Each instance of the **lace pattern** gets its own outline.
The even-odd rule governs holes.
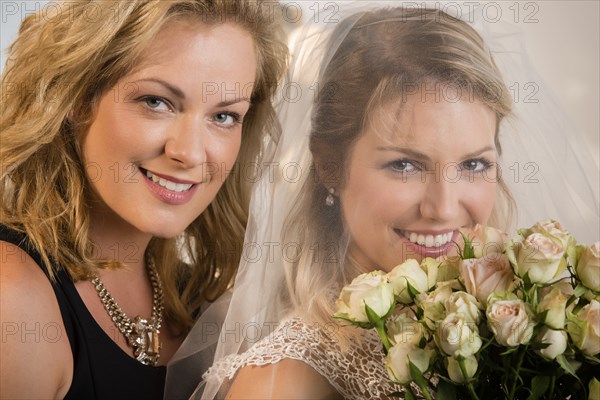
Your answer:
[[[310,325],[297,317],[284,322],[270,335],[256,344],[244,354],[230,356],[216,362],[202,377],[208,381],[215,379],[221,380],[232,379],[238,370],[246,366],[262,366],[276,363],[284,359],[303,361],[328,380],[331,385],[346,399],[364,399],[368,398],[393,399],[389,395],[394,392],[403,391],[401,386],[390,383],[385,367],[385,359],[379,339],[374,331],[362,331],[363,340],[353,341],[343,350],[335,339],[331,327],[316,324]]]

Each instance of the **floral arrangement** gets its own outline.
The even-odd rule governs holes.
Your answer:
[[[527,229],[520,229],[517,236],[509,241],[506,234],[493,228],[478,226],[471,232],[460,232],[465,242],[457,257],[426,258],[420,263],[413,259],[408,260],[387,273],[376,271],[360,275],[341,291],[334,317],[365,329],[376,329],[386,354],[386,367],[390,380],[405,387],[405,392],[390,394],[411,399],[418,397],[443,399],[600,399],[600,241],[590,246],[577,244],[572,236],[555,221],[542,221]]]

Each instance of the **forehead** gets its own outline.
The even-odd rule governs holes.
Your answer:
[[[364,135],[371,136],[372,140],[391,145],[440,147],[451,148],[458,145],[468,147],[472,145],[493,144],[495,139],[496,129],[496,115],[488,106],[477,98],[469,95],[451,96],[443,95],[436,91],[429,91],[424,88],[417,92],[375,107],[368,116]]]
[[[208,66],[218,64],[224,75],[230,72],[239,72],[240,68],[232,60],[244,60],[243,65],[248,69],[256,63],[254,40],[250,33],[239,25],[232,22],[218,23],[206,23],[194,18],[172,20],[164,25],[142,53],[134,71],[156,67],[181,65],[181,62],[202,64]],[[230,59],[231,62],[222,63]]]

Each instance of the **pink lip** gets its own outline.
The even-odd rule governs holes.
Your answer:
[[[452,240],[439,247],[427,247],[416,244],[410,241],[396,229],[394,231],[404,244],[412,253],[420,255],[422,258],[429,257],[436,258],[446,254],[454,247],[459,234],[458,230],[453,230]],[[422,231],[410,231],[415,233],[436,235],[451,232],[451,230],[441,231],[429,231],[426,230]]]
[[[181,205],[186,203],[190,201],[200,185],[194,184],[190,189],[184,192],[178,192],[172,191],[157,184],[150,179],[143,173],[140,175],[142,175],[151,192],[160,200],[168,204],[175,205]],[[187,183],[185,182],[173,180],[173,182],[180,183]],[[163,178],[171,180],[171,178]],[[157,174],[157,176],[163,176]],[[192,182],[186,182],[189,183],[194,183]]]

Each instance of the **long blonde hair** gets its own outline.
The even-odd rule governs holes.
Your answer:
[[[333,34],[331,43],[338,43],[340,34],[346,35],[338,47],[332,50],[333,56],[322,74],[320,85],[323,90],[318,96],[313,110],[310,146],[313,157],[310,176],[317,179],[306,179],[297,205],[286,224],[283,241],[301,243],[302,253],[294,262],[285,262],[288,303],[290,308],[313,321],[327,323],[334,312],[333,300],[341,288],[360,273],[366,272],[346,253],[349,239],[344,228],[339,203],[331,207],[325,205],[329,187],[341,188],[345,181],[349,155],[353,145],[369,123],[369,116],[375,108],[397,101],[411,85],[433,84],[448,85],[466,90],[490,108],[496,115],[496,145],[499,154],[501,149],[498,137],[500,122],[511,112],[512,100],[492,57],[479,34],[467,23],[437,10],[398,7],[375,10],[342,21]],[[513,200],[505,184],[500,180],[498,194],[490,224],[498,225],[511,217]]]
[[[143,0],[109,1],[79,0],[63,4],[70,9],[56,16],[41,12],[27,17],[22,23],[18,37],[10,48],[9,57],[2,80],[0,171],[1,224],[26,234],[38,250],[46,265],[61,265],[74,280],[88,279],[95,269],[105,267],[107,263],[94,259],[92,243],[89,236],[88,180],[82,160],[79,139],[88,128],[98,99],[135,67],[142,53],[165,24],[177,19],[192,19],[204,24],[235,23],[252,35],[257,53],[257,74],[249,112],[244,120],[241,149],[235,167],[212,203],[177,239],[151,239],[147,252],[154,257],[163,281],[165,296],[165,312],[178,332],[183,333],[193,325],[193,316],[204,302],[217,298],[230,284],[239,263],[248,211],[249,185],[240,172],[245,164],[257,162],[264,134],[277,134],[277,125],[271,100],[287,63],[287,50],[274,6],[259,0],[184,0],[162,1]],[[191,258],[191,266],[181,261],[181,243]],[[74,112],[78,117],[75,123],[70,117]],[[57,272],[48,267],[50,276]]]

